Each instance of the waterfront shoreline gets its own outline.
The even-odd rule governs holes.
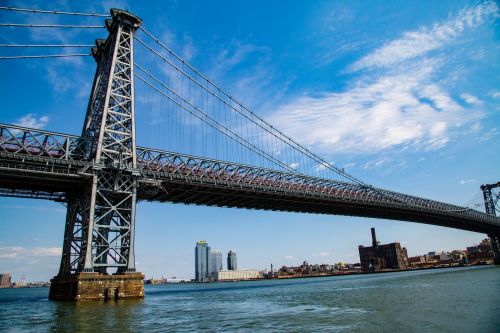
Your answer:
[[[452,269],[472,267],[483,266],[496,266],[493,264],[485,263],[483,264],[466,265],[444,266],[437,266],[416,268],[406,269],[391,269],[378,271],[368,272],[351,272],[339,273],[320,275],[312,275],[290,276],[286,276],[271,278],[252,279],[244,280],[218,281],[203,282],[191,281],[186,281],[181,284],[202,284],[225,283],[243,282],[260,281],[283,280],[293,279],[312,278],[332,277],[345,276],[361,275],[380,274],[388,273],[407,272],[420,271],[442,269]],[[167,282],[166,284],[179,284],[177,283],[171,283]]]

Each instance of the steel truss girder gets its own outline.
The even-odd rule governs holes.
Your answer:
[[[196,182],[210,184],[226,184],[231,187],[238,186],[242,187],[259,188],[265,191],[281,191],[286,193],[357,202],[369,205],[394,207],[404,209],[411,209],[427,213],[444,214],[461,218],[465,217],[478,221],[485,221],[490,224],[498,226],[499,220],[475,210],[432,200],[426,199],[355,183],[348,183],[274,170],[258,168],[251,166],[163,151],[138,147],[137,152],[138,166],[144,176],[159,179],[177,177],[189,182]]]
[[[257,167],[158,150],[138,147],[136,151],[138,169],[142,174],[138,179],[149,187],[159,193],[169,191],[161,186],[161,179],[182,179],[187,182],[196,182],[223,186],[252,188],[267,191],[279,192],[349,201],[354,201],[370,205],[402,208],[434,214],[443,214],[498,225],[498,219],[489,214],[466,208],[355,183],[348,183]],[[93,139],[7,125],[0,125],[0,132],[3,134],[0,139],[0,173],[13,173],[17,169],[24,173],[28,172],[55,177],[93,176],[98,170],[93,170],[94,162],[84,160],[81,154],[82,146],[92,146]],[[486,202],[493,208],[499,203],[486,198]],[[57,143],[49,150],[47,143],[52,141]],[[130,181],[122,184],[126,188],[130,188]],[[491,190],[484,193],[489,199]],[[23,140],[30,137],[38,138],[35,140]]]
[[[0,152],[6,154],[20,155],[41,158],[48,158],[52,160],[70,161],[77,160],[82,160],[83,151],[81,142],[86,140],[81,137],[35,129],[12,125],[0,124]]]

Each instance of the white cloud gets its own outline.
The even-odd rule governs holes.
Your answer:
[[[365,77],[354,83],[352,87],[343,92],[329,92],[314,96],[301,96],[284,105],[268,118],[271,123],[275,123],[284,132],[295,138],[300,138],[301,143],[319,150],[331,152],[358,152],[363,153],[376,152],[396,147],[414,148],[418,150],[432,150],[446,145],[452,138],[457,129],[468,123],[481,119],[483,115],[481,110],[470,111],[452,98],[434,79],[433,74],[440,62],[425,60],[415,64],[386,73],[378,77]]]
[[[431,27],[422,27],[415,31],[411,31],[403,33],[402,37],[398,39],[390,41],[370,54],[362,58],[350,66],[350,70],[354,71],[392,66],[402,62],[425,54],[439,48],[458,37],[466,28],[474,28],[480,25],[488,16],[498,15],[498,8],[495,2],[486,2],[475,7],[462,10],[456,17],[441,24],[435,24]]]
[[[41,247],[31,248],[26,248],[18,246],[11,247],[0,247],[0,259],[9,260],[15,259],[16,260],[33,258],[61,256],[62,249],[58,247],[51,247],[45,248]]]
[[[491,92],[490,95],[491,97],[496,98],[500,98],[500,91],[495,91],[497,92]]]
[[[48,116],[43,116],[38,118],[32,113],[30,113],[18,119],[18,121],[14,124],[16,125],[24,127],[35,128],[40,129],[44,128],[47,124],[49,120]]]
[[[445,65],[449,65],[449,61],[443,54],[429,55],[430,51],[447,46],[468,28],[475,28],[497,13],[497,5],[491,1],[472,8],[466,8],[458,13],[455,17],[444,22],[404,33],[402,37],[392,41],[362,58],[350,66],[349,70],[380,69],[376,71],[365,71],[349,84],[343,92],[325,92],[310,96],[298,96],[283,105],[267,119],[276,125],[284,132],[295,138],[300,138],[301,143],[323,153],[374,153],[396,148],[403,150],[424,151],[433,150],[443,147],[460,135],[464,135],[471,132],[461,130],[478,123],[485,115],[482,106],[483,102],[471,94],[464,92],[457,99],[447,89],[460,78],[451,75],[449,70],[441,70]],[[385,161],[375,161],[363,167],[378,166]]]
[[[460,98],[466,102],[467,104],[476,105],[480,105],[484,103],[476,97],[468,93],[462,93],[460,96]]]
[[[389,159],[385,158],[383,159],[370,161],[365,163],[362,165],[360,166],[364,169],[368,169],[376,167],[381,167],[390,161]]]
[[[293,256],[289,255],[288,255],[284,257],[286,258],[284,259],[291,260],[295,259]]]
[[[294,162],[289,165],[291,167],[289,168],[296,169],[299,167],[299,163]]]
[[[313,253],[312,256],[315,257],[317,256],[322,257],[330,256],[332,254],[329,252],[321,252],[319,253]]]
[[[498,131],[497,128],[494,128],[485,133],[480,137],[480,141],[484,142],[489,140],[498,135]]]
[[[460,180],[459,184],[460,183],[462,185],[463,185],[475,182],[477,180],[475,179],[469,179],[467,180]]]

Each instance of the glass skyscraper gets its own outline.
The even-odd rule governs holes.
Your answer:
[[[217,272],[221,271],[223,269],[222,256],[222,252],[218,250],[214,250],[209,252],[210,270],[209,272],[211,276],[215,278]]]
[[[227,260],[227,266],[228,270],[237,270],[237,260],[236,253],[233,251],[231,249],[228,253]]]
[[[199,282],[205,282],[209,281],[209,270],[211,266],[210,263],[210,258],[209,254],[211,250],[206,241],[198,241],[195,248],[195,280]]]

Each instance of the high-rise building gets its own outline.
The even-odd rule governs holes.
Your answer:
[[[209,275],[214,278],[219,271],[223,270],[222,256],[222,252],[218,250],[214,250],[209,252],[209,260],[210,264]]]
[[[227,269],[230,270],[237,270],[237,261],[236,252],[235,252],[231,250],[228,252],[227,261]]]
[[[7,288],[11,286],[11,278],[10,273],[2,273],[4,274],[0,274],[0,288]]]
[[[198,241],[195,248],[195,280],[199,282],[205,282],[209,281],[210,258],[209,254],[211,250],[206,241]]]

